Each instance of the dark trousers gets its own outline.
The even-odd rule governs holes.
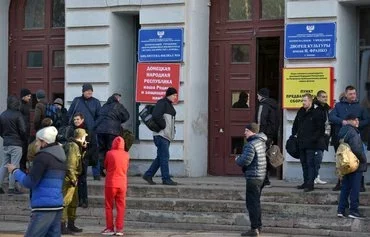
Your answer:
[[[262,189],[263,181],[264,180],[252,179],[247,179],[246,182],[246,205],[249,215],[249,217],[251,225],[251,229],[257,229],[262,227],[261,215],[261,211],[260,198]]]
[[[148,177],[153,177],[160,167],[161,171],[162,179],[164,181],[170,180],[169,167],[169,163],[168,165],[169,159],[169,151],[170,141],[166,139],[161,136],[154,136],[153,138],[155,144],[157,148],[157,156],[155,160],[154,159],[150,167],[146,172],[144,175]]]
[[[78,192],[79,204],[85,203],[88,204],[88,197],[87,178],[88,160],[83,160],[82,165],[82,172],[78,179]]]
[[[343,213],[344,213],[345,209],[348,205],[348,196],[350,199],[350,213],[358,213],[359,199],[360,190],[361,184],[362,172],[353,172],[355,173],[348,174],[343,176],[339,202],[338,208],[338,212]]]
[[[99,155],[99,159],[100,165],[103,169],[104,165],[104,160],[106,152],[110,150],[112,145],[113,140],[117,137],[117,135],[107,134],[99,134],[97,135],[98,139]]]
[[[315,172],[316,174],[315,167],[315,155],[317,156],[319,152],[322,152],[320,150],[302,149],[300,151],[300,161],[302,166],[303,176],[305,186],[312,187],[314,186]]]
[[[23,172],[28,173],[26,172],[27,170],[27,158],[28,146],[28,142],[27,144],[23,144],[22,149],[22,155],[19,166],[20,166],[20,168]]]

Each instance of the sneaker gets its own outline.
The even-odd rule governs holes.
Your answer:
[[[325,184],[328,182],[320,180],[320,176],[318,175],[316,179],[315,177],[314,183],[317,184]]]
[[[152,177],[146,176],[145,175],[142,177],[146,182],[147,180],[148,184],[153,185],[157,184],[152,180]]]
[[[106,228],[107,229],[105,229],[100,233],[103,235],[109,236],[113,236],[115,234],[114,230]]]
[[[5,190],[4,192],[3,188],[0,188],[0,194],[5,194]]]
[[[351,212],[348,216],[349,218],[358,219],[363,219],[366,217],[357,212]]]
[[[170,185],[174,186],[178,184],[178,183],[170,179],[169,180],[165,180],[161,183],[164,185]]]
[[[259,232],[258,229],[252,229],[246,232],[241,233],[241,236],[259,236]]]
[[[337,217],[341,218],[345,217],[344,213],[340,212],[338,212],[337,215]]]
[[[115,234],[117,236],[123,236],[124,235],[123,230],[117,230]]]

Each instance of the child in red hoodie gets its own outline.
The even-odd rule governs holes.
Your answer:
[[[106,154],[104,163],[106,171],[105,186],[105,202],[106,224],[106,229],[102,231],[102,235],[112,235],[123,236],[124,219],[126,202],[127,179],[127,175],[129,163],[129,153],[124,150],[125,144],[124,139],[118,135],[113,141],[111,149]],[[116,232],[114,232],[113,209],[114,201],[116,206],[116,220],[115,222]]]

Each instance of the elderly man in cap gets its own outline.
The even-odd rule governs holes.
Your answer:
[[[46,106],[48,102],[46,98],[46,94],[45,91],[40,89],[40,90],[37,91],[36,94],[37,103],[35,107],[34,118],[34,128],[37,132],[41,127],[41,123],[42,121],[46,116]]]
[[[97,161],[98,159],[98,155],[97,140],[95,134],[95,124],[99,114],[100,108],[101,110],[101,105],[99,100],[93,97],[93,88],[91,84],[85,83],[82,87],[82,96],[75,97],[68,111],[68,117],[70,122],[73,118],[75,113],[81,112],[84,116],[84,121],[88,131],[89,131],[90,143],[88,149],[87,156],[93,156],[91,157],[86,157],[86,159]],[[94,180],[100,180],[101,171],[99,162],[96,162],[96,165],[92,168]]]
[[[77,207],[78,203],[78,181],[79,177],[82,172],[82,161],[84,154],[84,149],[86,146],[86,136],[88,135],[85,130],[81,128],[75,129],[73,138],[65,145],[65,149],[67,158],[67,170],[63,185],[64,205],[62,221],[61,226],[62,230],[62,234],[71,234],[74,232],[82,232],[82,229],[75,226],[76,212]],[[65,225],[68,220],[68,226]]]
[[[241,234],[243,236],[258,236],[262,229],[261,212],[260,198],[264,180],[266,173],[266,144],[267,136],[263,133],[259,133],[259,125],[255,123],[247,124],[245,129],[244,134],[248,142],[244,145],[242,154],[235,159],[236,163],[241,167],[246,179],[246,205],[249,215],[250,222],[251,226],[250,230]]]
[[[56,237],[61,235],[61,221],[63,206],[63,202],[62,187],[66,170],[66,158],[64,150],[59,144],[55,142],[58,131],[55,127],[50,126],[39,130],[36,134],[37,142],[40,149],[35,158],[29,174],[26,174],[12,164],[7,165],[8,171],[13,174],[16,180],[23,186],[30,189],[32,193],[31,200],[31,210],[32,212],[31,219],[24,237],[32,237],[36,236],[40,237],[45,236]]]
[[[157,148],[157,157],[152,163],[149,169],[144,173],[143,179],[152,185],[156,184],[152,179],[153,175],[154,176],[160,167],[161,171],[163,185],[177,185],[177,182],[175,182],[170,178],[169,167],[169,150],[170,142],[173,141],[175,134],[175,119],[176,111],[173,104],[177,99],[178,94],[176,89],[170,86],[166,91],[165,97],[157,101],[156,105],[152,113],[153,119],[158,125],[161,129],[158,133],[153,131],[153,137],[155,145]]]

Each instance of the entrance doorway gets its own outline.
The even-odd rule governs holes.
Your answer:
[[[64,0],[12,0],[9,9],[9,60],[8,95],[19,95],[21,88],[26,88],[32,91],[32,104],[34,109],[36,102],[35,94],[38,89],[46,90],[47,99],[52,100],[58,97],[64,99],[64,46],[65,32],[64,28],[65,24],[65,7]]]
[[[257,60],[257,91],[262,88],[268,88],[270,91],[270,97],[276,100],[279,106],[279,113],[281,116],[281,85],[281,70],[282,66],[281,41],[280,37],[263,37],[261,38],[257,38],[257,54],[256,52]],[[280,179],[282,178],[282,166],[278,167],[280,168],[270,170],[270,176],[275,176]],[[276,141],[273,141],[282,148],[281,133],[282,135],[282,125],[280,121],[280,126],[278,136]],[[279,120],[282,121],[282,116]]]

